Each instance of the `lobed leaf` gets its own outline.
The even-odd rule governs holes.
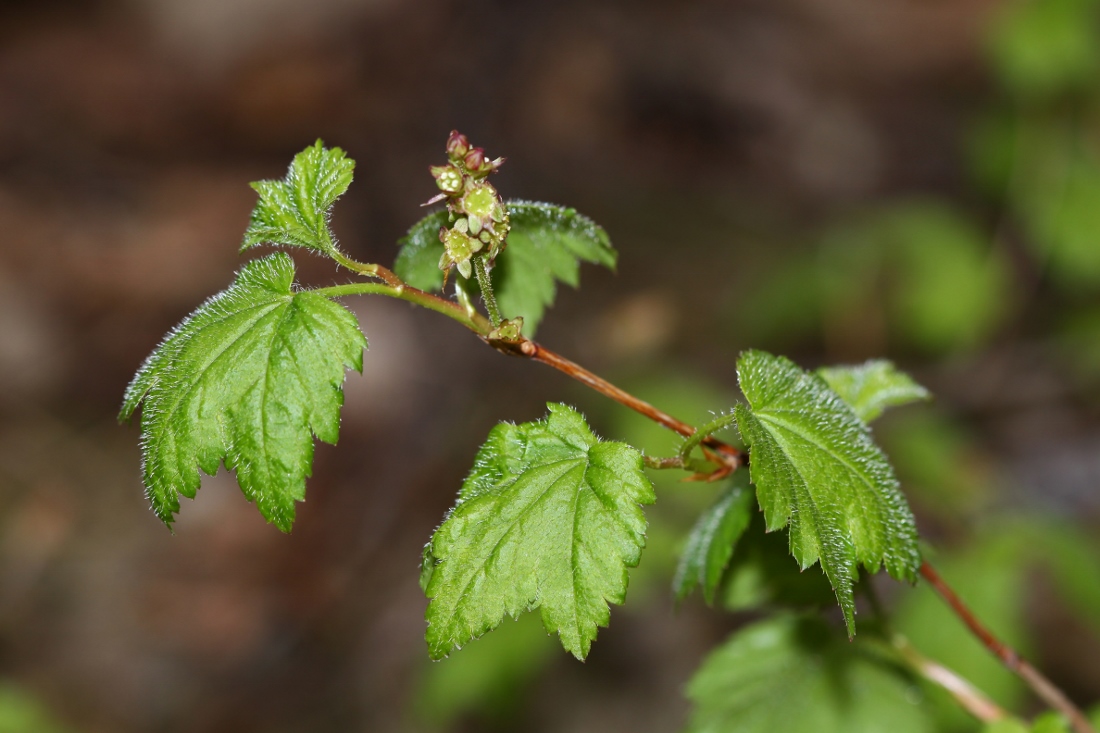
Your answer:
[[[752,517],[753,492],[749,486],[745,471],[738,471],[728,487],[711,507],[701,514],[690,534],[673,579],[673,589],[676,599],[682,602],[697,585],[702,587],[705,601],[708,605],[714,602],[715,594],[739,540],[749,524]]]
[[[512,225],[505,252],[498,258],[498,270],[494,277],[498,304],[505,317],[523,317],[525,336],[533,336],[547,308],[555,301],[557,281],[561,281],[575,288],[579,285],[579,264],[581,260],[614,269],[617,256],[604,229],[573,209],[549,204],[523,201],[510,201],[507,205]]]
[[[259,201],[254,209],[241,247],[242,251],[264,243],[304,247],[327,253],[334,251],[335,247],[328,225],[330,210],[336,199],[346,191],[353,178],[354,161],[348,158],[341,148],[326,149],[320,140],[295,156],[284,179],[259,181],[250,184],[259,194]]]
[[[269,521],[288,532],[293,522],[295,502],[304,499],[305,479],[310,473],[314,436],[330,444],[337,441],[345,367],[362,370],[362,353],[367,344],[351,312],[321,295],[293,289],[294,265],[289,256],[279,253],[247,264],[227,290],[210,299],[184,320],[148,358],[127,389],[120,417],[124,420],[143,402],[142,439],[144,481],[153,510],[169,527],[179,509],[179,494],[193,499],[201,482],[199,469],[213,476],[222,460],[235,474],[243,491]]]
[[[934,729],[932,722],[917,703],[916,682],[874,645],[848,642],[818,618],[780,616],[741,629],[708,657],[688,685],[687,694],[694,704],[688,731],[694,733],[931,733]]]
[[[915,581],[920,562],[915,522],[888,461],[854,411],[818,377],[808,374],[786,359],[758,351],[748,351],[738,361],[738,376],[749,405],[736,406],[738,427],[750,450],[750,469],[769,532],[789,525],[790,551],[804,569],[818,561],[837,594],[850,633],[854,633],[854,584],[860,563],[873,573],[882,565],[896,578]]]
[[[930,393],[906,374],[896,369],[892,362],[885,360],[870,360],[861,365],[849,365],[818,368],[817,373],[837,395],[849,405],[863,422],[870,423],[881,415],[886,408],[929,399]]]
[[[582,415],[566,405],[550,403],[548,417],[540,422],[496,425],[478,454],[473,470],[464,483],[455,506],[431,540],[426,594],[429,598],[427,640],[431,656],[437,660],[497,626],[504,617],[539,608],[547,632],[557,632],[564,648],[583,660],[599,627],[608,625],[610,603],[622,604],[627,588],[627,568],[637,565],[645,541],[646,521],[640,506],[656,500],[638,451],[623,443],[603,442],[593,435]]]
[[[587,261],[614,269],[617,256],[604,229],[573,209],[550,204],[522,201],[508,201],[506,205],[511,223],[506,248],[497,259],[492,274],[496,298],[503,314],[508,318],[523,317],[525,336],[533,336],[547,308],[553,303],[559,281],[576,288],[579,283],[579,261]],[[397,275],[415,288],[432,291],[442,289],[443,273],[437,268],[444,248],[438,238],[438,229],[448,223],[447,211],[431,213],[412,227],[399,244],[401,248],[394,266]]]

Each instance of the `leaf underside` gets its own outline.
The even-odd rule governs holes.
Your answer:
[[[804,569],[819,560],[836,593],[850,633],[854,633],[854,585],[860,564],[873,573],[883,565],[893,577],[914,582],[920,563],[915,522],[888,461],[854,411],[817,376],[808,374],[787,359],[758,351],[748,351],[738,361],[738,376],[749,405],[736,406],[738,427],[750,450],[750,471],[769,532],[789,525],[790,552]]]
[[[549,204],[523,201],[510,201],[506,203],[511,225],[505,250],[498,256],[492,276],[496,298],[503,315],[509,318],[520,317],[524,319],[524,335],[533,336],[546,310],[554,301],[558,280],[576,288],[579,284],[579,261],[586,261],[614,269],[617,256],[605,231],[591,220],[572,209]],[[437,267],[444,248],[438,238],[439,227],[449,225],[448,212],[440,211],[430,214],[415,225],[399,243],[401,247],[394,268],[397,275],[414,287],[430,291],[441,290],[444,274]]]
[[[120,417],[125,420],[143,402],[142,431],[143,471],[147,495],[157,516],[170,526],[179,510],[179,494],[193,499],[201,482],[199,470],[213,476],[222,461],[235,472],[242,490],[268,520],[288,532],[294,519],[294,503],[304,499],[305,478],[310,475],[314,436],[329,444],[337,442],[345,368],[362,369],[362,354],[367,344],[351,312],[321,295],[293,290],[294,264],[287,254],[278,253],[246,264],[228,289],[208,300],[178,326],[148,358],[127,389]]]
[[[690,533],[673,579],[673,591],[678,602],[684,600],[697,585],[702,587],[705,601],[708,605],[713,604],[716,592],[738,542],[751,521],[753,506],[753,492],[748,483],[746,470],[735,473],[728,487],[711,507],[702,513]]]
[[[328,228],[328,221],[332,204],[348,189],[353,177],[354,162],[339,148],[325,149],[319,139],[315,144],[295,156],[284,179],[259,181],[251,184],[259,195],[259,201],[253,211],[241,247],[242,251],[264,243],[288,246],[299,246],[328,253],[334,251],[334,243]]]
[[[929,392],[906,374],[896,369],[892,362],[885,360],[870,360],[861,365],[824,367],[817,370],[818,374],[838,396],[850,405],[858,417],[866,424],[876,419],[889,407],[901,406],[930,398]]]
[[[741,629],[707,658],[688,686],[687,694],[694,704],[688,733],[931,733],[934,725],[919,705],[916,683],[875,648],[860,642],[850,643],[817,618],[780,616]]]
[[[538,608],[546,631],[557,633],[564,648],[583,660],[599,627],[608,625],[609,603],[622,604],[627,588],[627,568],[637,565],[645,541],[646,521],[640,506],[654,502],[653,489],[642,469],[641,453],[626,444],[601,441],[593,435],[582,415],[565,405],[550,403],[548,417],[540,422],[496,425],[478,453],[473,470],[464,483],[455,506],[431,540],[426,583],[428,629],[426,636],[431,656],[438,659],[497,626],[503,618]]]

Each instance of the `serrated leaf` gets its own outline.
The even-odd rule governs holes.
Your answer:
[[[497,259],[492,275],[496,298],[503,314],[508,318],[520,317],[524,319],[524,335],[533,336],[546,308],[554,302],[558,280],[576,288],[579,283],[579,261],[587,261],[614,269],[617,256],[604,229],[573,209],[550,204],[522,201],[508,201],[506,205],[511,223],[506,248]],[[397,275],[414,287],[428,291],[440,290],[444,274],[437,268],[444,248],[438,238],[439,227],[448,225],[447,211],[431,213],[412,227],[399,244],[401,248],[394,268]]]
[[[538,607],[546,631],[557,633],[564,648],[583,660],[600,626],[607,626],[610,603],[622,604],[627,589],[627,568],[637,565],[645,541],[646,521],[640,506],[655,501],[652,487],[642,469],[641,453],[626,444],[601,441],[593,435],[582,415],[566,405],[550,403],[548,417],[540,422],[496,425],[478,454],[473,470],[464,483],[456,505],[430,541],[435,565],[428,583],[427,640],[431,657],[438,659],[497,626],[506,615],[514,617]]]
[[[700,515],[688,538],[673,580],[673,591],[677,600],[682,601],[698,586],[702,586],[704,598],[708,605],[713,604],[716,590],[729,563],[739,539],[748,526],[752,516],[754,494],[747,482],[747,471],[738,471],[729,486],[712,506]]]
[[[737,424],[750,450],[750,471],[769,531],[789,525],[791,553],[804,569],[819,560],[837,595],[850,633],[854,633],[854,598],[852,588],[860,562],[873,573],[883,564],[893,577],[915,581],[920,561],[914,520],[889,463],[851,407],[839,398],[820,378],[805,372],[787,359],[758,351],[747,351],[738,361],[739,384],[750,405],[736,406]]]
[[[740,630],[706,659],[687,687],[687,694],[694,704],[688,731],[697,733],[930,733],[934,727],[919,705],[919,685],[874,647],[860,642],[850,643],[817,618],[780,617],[760,622]]]
[[[579,260],[594,263],[614,269],[617,256],[604,229],[573,209],[543,203],[512,201],[507,204],[512,228],[507,240],[507,248],[498,259],[493,278],[499,307],[506,317],[523,317],[525,335],[533,337],[547,307],[554,303],[557,280],[576,288],[579,284]]]
[[[315,144],[296,155],[283,180],[265,180],[252,183],[260,198],[254,210],[241,247],[241,251],[265,243],[289,246],[298,246],[325,252],[332,252],[335,246],[328,225],[330,210],[336,199],[346,191],[353,178],[354,161],[348,158],[341,148],[326,149],[319,139]]]
[[[870,423],[882,414],[887,408],[929,399],[930,393],[906,374],[896,369],[892,362],[885,360],[870,360],[861,365],[848,365],[819,368],[817,372],[837,395],[852,407],[858,417],[865,423]]]
[[[144,483],[154,511],[169,527],[179,509],[178,495],[194,498],[201,482],[199,469],[213,476],[221,462],[234,471],[245,494],[269,521],[288,532],[294,517],[294,503],[304,498],[305,478],[310,474],[314,436],[327,443],[337,442],[345,367],[361,370],[365,340],[351,312],[319,294],[293,290],[294,266],[289,256],[279,253],[247,264],[228,289],[210,299],[184,320],[147,359],[127,390],[120,418],[126,418],[143,402],[142,437]]]

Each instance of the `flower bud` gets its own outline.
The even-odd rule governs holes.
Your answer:
[[[472,173],[479,172],[486,161],[485,152],[482,148],[473,148],[464,156],[464,163],[468,171]]]
[[[451,160],[456,163],[462,160],[470,150],[470,146],[467,137],[456,130],[452,130],[446,144],[446,152]]]

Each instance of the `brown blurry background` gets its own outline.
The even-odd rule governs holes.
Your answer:
[[[0,5],[0,725],[6,730],[245,732],[438,730],[675,731],[685,717],[684,683],[705,652],[740,621],[691,602],[675,612],[665,592],[678,541],[701,505],[690,486],[666,485],[647,556],[585,665],[525,635],[519,662],[499,650],[451,681],[427,661],[417,569],[421,548],[451,502],[477,447],[496,420],[536,420],[548,399],[576,403],[608,438],[642,435],[630,418],[543,367],[501,357],[448,321],[393,300],[350,300],[371,343],[362,376],[349,374],[340,445],[321,447],[293,535],[267,526],[225,473],[207,479],[170,534],[147,509],[140,480],[138,426],[115,423],[123,388],[168,328],[231,280],[254,195],[248,181],[280,177],[293,154],[320,137],[357,159],[356,180],[333,217],[340,243],[358,260],[391,263],[400,237],[435,191],[428,173],[452,127],[509,162],[494,182],[505,196],[567,203],[604,224],[621,254],[617,275],[586,266],[581,291],[562,288],[539,339],[693,421],[733,403],[736,354],[750,345],[785,352],[807,366],[887,355],[912,371],[939,399],[883,427],[929,540],[944,553],[967,547],[1000,517],[1042,514],[1090,535],[1100,518],[1099,303],[1094,285],[1061,287],[1006,196],[988,193],[972,143],[980,121],[1046,102],[1010,96],[989,58],[990,30],[1006,6],[994,0],[748,0],[736,2],[438,2],[383,0],[10,0]],[[1019,610],[1022,642],[1082,704],[1100,699],[1099,608],[1082,613],[1048,595],[1042,573],[1031,571],[991,604]],[[871,224],[880,208],[918,200],[926,217],[974,239],[973,273],[941,284],[943,242],[895,246]],[[345,279],[330,263],[295,252],[303,282],[325,285]],[[911,319],[906,277],[927,270],[934,281],[926,309]],[[1091,129],[1086,105],[1052,113]],[[976,288],[985,300],[964,311]]]

